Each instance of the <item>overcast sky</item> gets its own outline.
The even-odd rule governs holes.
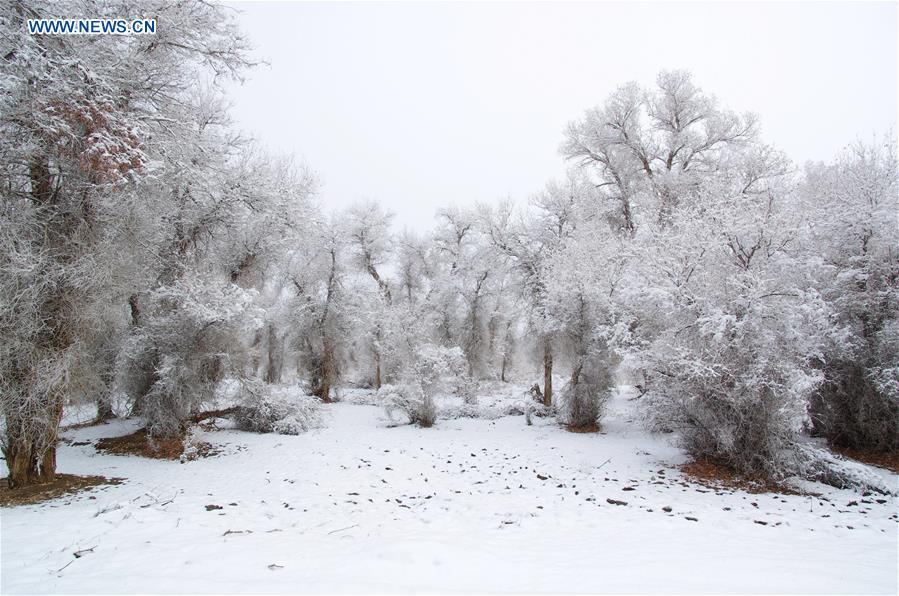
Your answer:
[[[453,203],[464,205],[506,197],[522,200],[565,170],[558,149],[565,125],[630,79],[650,85],[659,69],[688,68],[697,84],[732,109],[759,113],[765,138],[798,162],[830,159],[847,143],[895,128],[897,109],[897,3],[773,3],[429,2],[403,3],[234,2],[243,28],[269,66],[257,67],[233,94],[235,123],[275,152],[296,154],[316,172],[323,183],[321,197],[323,204],[340,208],[364,197],[378,200],[396,213],[398,226],[430,227],[435,208]]]

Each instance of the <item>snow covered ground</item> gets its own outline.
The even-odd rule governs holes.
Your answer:
[[[686,481],[674,467],[685,459],[668,437],[648,436],[628,419],[627,401],[619,397],[599,434],[571,434],[543,418],[526,427],[523,417],[441,420],[435,428],[389,427],[381,408],[344,402],[327,406],[325,428],[299,436],[259,435],[229,430],[203,433],[203,439],[223,449],[219,456],[185,463],[98,454],[92,445],[63,446],[59,455],[61,472],[125,477],[127,482],[46,503],[0,510],[3,593],[214,592],[716,592],[897,593],[897,499],[817,487],[823,498],[714,490]],[[135,422],[121,422],[66,432],[66,437],[79,443],[132,432]]]

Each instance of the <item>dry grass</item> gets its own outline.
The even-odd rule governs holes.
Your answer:
[[[184,451],[184,436],[180,436],[168,438],[153,438],[148,435],[145,429],[141,429],[131,434],[119,437],[99,439],[96,444],[96,450],[116,455],[135,455],[148,458],[178,460]]]
[[[108,478],[101,476],[80,476],[68,474],[57,474],[55,479],[50,482],[20,487],[13,489],[8,488],[8,479],[4,478],[0,483],[0,507],[10,507],[38,503],[57,498],[61,496],[75,493],[98,486],[120,484],[125,480],[121,478]]]
[[[794,488],[759,477],[747,477],[736,472],[733,468],[722,462],[710,459],[699,459],[679,466],[680,471],[692,481],[714,489],[719,489],[723,488],[743,491],[754,494],[765,493],[794,494],[804,494]]]
[[[98,451],[116,455],[134,455],[154,459],[179,460],[185,451],[185,435],[168,438],[154,438],[149,436],[144,428],[133,433],[122,437],[105,438],[98,440],[95,446]],[[195,450],[188,459],[193,459],[215,455],[217,451],[211,444],[204,442],[194,444]]]
[[[576,433],[596,433],[600,432],[600,428],[598,424],[594,423],[590,424],[578,426],[576,425],[565,425],[565,429],[569,432]]]

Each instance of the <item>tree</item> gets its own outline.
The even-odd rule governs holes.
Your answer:
[[[653,427],[679,431],[685,446],[694,456],[717,458],[741,471],[776,478],[789,473],[807,474],[816,465],[798,439],[807,420],[806,405],[823,378],[813,363],[836,332],[828,324],[829,307],[813,288],[814,274],[806,265],[801,243],[802,214],[788,160],[758,140],[754,116],[739,116],[718,107],[713,99],[695,86],[687,72],[661,72],[652,90],[631,83],[618,89],[601,108],[591,110],[569,127],[562,150],[591,179],[599,195],[580,223],[582,262],[602,265],[597,269],[568,265],[586,279],[574,278],[591,290],[606,288],[591,303],[601,305],[592,337],[613,339],[612,346],[642,371],[643,403]],[[577,308],[562,320],[583,324],[589,293],[576,291],[567,294]],[[563,316],[566,311],[563,293],[553,310]]]
[[[245,42],[222,9],[200,2],[138,4],[122,1],[111,6],[90,0],[64,6],[41,2],[7,4],[1,17],[9,27],[11,43],[2,61],[3,87],[0,114],[4,215],[17,213],[4,228],[2,284],[5,299],[2,316],[4,337],[10,338],[0,354],[4,424],[3,449],[14,487],[55,477],[55,443],[65,398],[84,363],[91,328],[81,317],[98,300],[113,298],[119,287],[105,283],[121,263],[120,259],[103,260],[110,252],[94,252],[95,245],[119,234],[143,183],[152,178],[156,161],[180,139],[177,125],[186,90],[192,87],[199,68],[218,76],[235,76],[248,64]],[[127,19],[147,11],[156,15],[160,36],[105,36],[95,39],[28,35],[24,19],[66,17],[75,14],[104,14],[109,11]],[[33,265],[24,265],[23,258],[32,259]]]
[[[586,226],[574,231],[547,260],[547,277],[553,280],[544,297],[544,309],[548,314],[547,324],[556,338],[557,352],[571,370],[569,380],[561,390],[559,414],[564,423],[574,429],[592,429],[598,424],[611,393],[615,373],[620,360],[617,351],[622,348],[620,335],[627,336],[626,327],[620,319],[615,293],[619,284],[625,261],[622,255],[620,243],[608,241],[614,234],[608,230],[606,236],[597,236],[595,227]]]
[[[815,267],[816,287],[833,312],[832,325],[843,332],[830,341],[818,363],[826,378],[812,400],[812,422],[815,433],[826,437],[835,445],[857,449],[894,450],[899,448],[899,289],[899,233],[896,226],[896,214],[899,207],[897,180],[899,173],[895,152],[895,138],[889,137],[878,143],[866,144],[858,143],[848,149],[831,165],[813,164],[808,167],[802,191],[803,205],[809,214],[806,233],[809,263]]]
[[[546,310],[546,296],[553,281],[548,274],[547,261],[572,234],[576,228],[577,212],[593,200],[595,191],[585,177],[571,171],[564,182],[550,182],[543,192],[533,197],[529,217],[515,216],[511,203],[505,203],[494,209],[481,207],[481,220],[492,248],[505,258],[516,272],[520,291],[530,309],[530,323],[537,328],[542,355],[544,384],[542,395],[546,406],[553,405],[553,351],[554,335],[550,321],[552,314]]]
[[[641,220],[665,223],[681,202],[689,197],[691,186],[709,175],[714,175],[717,166],[732,150],[752,142],[757,135],[756,118],[750,113],[742,117],[718,107],[714,99],[693,84],[691,75],[685,71],[663,71],[658,75],[655,90],[643,90],[634,82],[621,87],[600,107],[589,110],[582,119],[569,125],[561,151],[566,158],[574,161],[590,174],[605,200],[618,205],[612,217],[613,227],[627,234],[634,234]]]
[[[387,259],[392,249],[391,244],[392,239],[390,227],[393,214],[382,210],[378,204],[373,202],[365,202],[353,206],[347,211],[346,230],[349,244],[355,264],[369,275],[377,283],[381,296],[381,310],[385,311],[392,306],[392,295],[389,284],[381,276],[378,269]],[[372,351],[375,363],[374,388],[380,389],[382,381],[382,344],[384,335],[383,326],[384,313],[379,316],[375,316],[372,343]]]

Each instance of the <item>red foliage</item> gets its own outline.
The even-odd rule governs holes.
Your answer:
[[[122,180],[129,172],[142,170],[147,164],[141,141],[134,127],[125,126],[116,115],[115,105],[108,101],[91,101],[84,99],[75,99],[66,102],[58,101],[51,102],[47,110],[65,124],[65,128],[77,137],[77,141],[74,145],[73,155],[78,161],[80,168],[98,182],[116,182]]]

